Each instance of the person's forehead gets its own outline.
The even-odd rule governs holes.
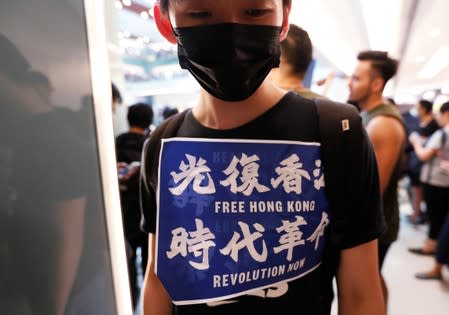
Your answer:
[[[231,7],[236,4],[249,5],[257,5],[271,3],[283,3],[283,0],[170,0],[167,2],[171,5],[178,5],[176,6],[183,5],[216,5],[223,4],[221,3],[227,4],[228,7]]]
[[[359,61],[359,62],[356,67],[356,73],[360,75],[366,75],[370,74],[371,68],[371,63],[370,61],[362,60],[364,61]]]

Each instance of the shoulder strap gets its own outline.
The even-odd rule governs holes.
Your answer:
[[[175,137],[178,130],[188,110],[186,110],[170,117],[159,125],[149,136],[145,142],[143,150],[141,169],[141,185],[144,185],[144,190],[148,192],[151,186],[155,190],[158,179],[158,175],[159,155],[161,147],[161,139]]]
[[[345,203],[345,196],[352,195],[348,180],[353,177],[346,172],[352,168],[343,166],[353,163],[352,159],[357,155],[351,154],[358,150],[362,150],[362,140],[360,116],[358,110],[352,105],[341,103],[337,103],[325,98],[314,98],[318,114],[323,164],[325,171],[325,175],[326,191],[332,212],[333,223],[331,229],[331,241],[337,245],[341,242],[346,228],[346,221],[341,210]]]

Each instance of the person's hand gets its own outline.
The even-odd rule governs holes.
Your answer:
[[[128,163],[124,162],[117,162],[116,166],[117,168],[118,179],[121,181],[125,180],[126,175],[128,172]]]
[[[140,171],[140,162],[136,161],[129,164],[128,164],[124,162],[119,162],[117,163],[117,167],[118,177],[120,182],[126,182]]]

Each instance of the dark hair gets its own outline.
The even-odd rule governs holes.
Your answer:
[[[398,61],[388,56],[388,53],[383,51],[377,51],[370,50],[364,51],[359,53],[357,57],[359,61],[371,61],[372,67],[382,78],[385,84],[396,74],[398,67]]]
[[[427,100],[420,100],[418,103],[420,107],[421,107],[426,111],[424,112],[428,113],[432,112],[433,106],[432,102],[431,102]]]
[[[159,1],[158,0],[160,7],[163,11],[167,11],[168,9],[168,0],[160,0]]]
[[[160,7],[162,11],[168,11],[169,4],[169,0],[158,0],[159,4]],[[292,0],[283,0],[283,4],[286,5],[290,4]]]
[[[114,103],[116,101],[121,104],[122,102],[122,98],[121,94],[118,89],[116,85],[113,83],[111,83],[112,95],[112,99]]]
[[[49,79],[44,73],[37,71],[28,71],[27,78],[28,83],[32,85],[48,86],[50,89],[52,86]]]
[[[164,108],[162,113],[164,120],[178,113],[179,112],[177,108],[168,107],[168,106]]]
[[[393,99],[395,98],[389,97],[387,99],[389,103],[391,103],[393,105],[397,105],[395,100]]]
[[[303,75],[305,74],[312,59],[313,48],[312,43],[308,34],[305,30],[291,23],[290,26],[289,31],[285,40],[281,42],[281,53],[284,60],[293,67],[293,73]]]
[[[128,122],[131,127],[139,127],[145,129],[149,127],[153,120],[153,111],[150,105],[149,105],[145,103],[136,103],[138,104],[131,105],[128,109],[127,118]]]
[[[15,45],[6,37],[0,33],[0,49],[2,56],[0,59],[0,73],[13,81],[22,83],[26,81],[28,73],[26,72],[32,69],[28,61],[21,53]]]
[[[449,102],[445,102],[445,103],[441,105],[440,109],[440,113],[444,113],[449,111]]]

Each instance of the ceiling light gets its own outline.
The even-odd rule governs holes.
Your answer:
[[[446,68],[449,64],[449,58],[446,57],[449,55],[449,45],[446,45],[439,48],[426,64],[423,67],[418,76],[419,79],[429,79],[434,77]]]
[[[379,0],[373,1],[360,1],[361,9],[367,32],[370,48],[374,50],[378,50],[387,51],[394,55],[398,53],[399,49],[400,37],[401,13],[404,8],[404,1]],[[379,23],[379,17],[382,17],[382,23]],[[388,11],[384,9],[388,7]]]
[[[123,4],[123,5],[127,6],[131,6],[132,5],[132,1],[130,0],[122,0]]]
[[[149,17],[149,13],[146,11],[144,11],[140,13],[140,16],[144,19],[148,19]]]
[[[123,9],[123,6],[121,2],[119,1],[115,1],[115,7],[118,9]]]
[[[436,96],[436,92],[433,90],[429,90],[431,91],[427,91],[423,93],[422,97],[423,99],[433,101]]]

